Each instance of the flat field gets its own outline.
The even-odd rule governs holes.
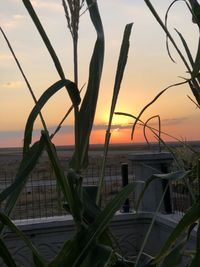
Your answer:
[[[45,218],[43,217],[55,216],[65,214],[62,206],[63,202],[63,197],[55,178],[46,152],[44,152],[32,173],[30,175],[27,183],[20,198],[13,214],[13,219]],[[156,151],[158,148],[157,144],[152,144],[150,148],[145,144],[119,144],[110,146],[106,165],[105,180],[102,197],[102,207],[122,188],[121,171],[121,163],[128,163],[129,173],[129,179],[130,183],[134,179],[132,165],[127,156],[136,151],[152,150]],[[0,191],[9,186],[13,182],[22,157],[22,148],[0,148]],[[85,185],[96,185],[98,181],[103,153],[103,145],[91,145],[89,152],[89,166],[83,173],[83,181]],[[62,147],[57,147],[57,152],[61,163],[65,172],[67,172],[70,159],[73,153],[73,146]],[[200,146],[200,142],[193,142],[189,144],[198,150]],[[170,143],[170,146],[176,149],[181,146],[179,143]],[[130,200],[132,206],[134,196]]]

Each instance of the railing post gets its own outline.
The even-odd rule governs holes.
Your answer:
[[[172,154],[168,152],[160,152],[144,151],[146,152],[140,151],[142,152],[136,152],[129,155],[128,159],[132,161],[134,174],[136,180],[145,182],[151,175],[161,173],[165,173],[169,172],[169,168],[173,160]],[[167,183],[157,179],[151,183],[144,195],[139,209],[143,211],[151,212],[155,211],[161,199],[163,192],[165,188],[168,184]],[[170,190],[167,190],[162,207],[161,207],[160,211],[166,213],[171,213],[172,211],[171,199],[170,194]],[[141,191],[141,187],[138,187],[138,190]],[[139,195],[139,192],[136,192],[136,195]]]
[[[128,186],[129,181],[128,180],[128,164],[126,163],[122,163],[121,166],[121,171],[122,181],[122,185],[124,188],[127,184]],[[128,213],[130,209],[129,198],[127,198],[123,206],[123,212]]]

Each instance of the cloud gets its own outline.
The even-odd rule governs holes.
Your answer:
[[[24,85],[25,84],[21,81],[7,81],[9,82],[1,83],[0,86],[1,88],[10,89],[21,89]]]
[[[13,29],[19,26],[24,23],[24,21],[26,17],[25,15],[16,14],[10,17],[11,18],[3,17],[2,20],[2,26],[10,29]]]
[[[12,55],[7,53],[1,53],[0,56],[0,60],[2,65],[2,61],[7,61],[13,59]]]
[[[53,2],[51,1],[47,1],[35,0],[31,2],[33,3],[32,4],[34,8],[44,9],[47,10],[59,12],[63,11],[63,10],[62,6],[61,1],[58,3]]]
[[[120,130],[123,129],[131,129],[132,127],[132,123],[128,124],[130,123],[126,124],[113,124],[111,128],[112,129],[116,129],[116,128]],[[106,130],[107,128],[107,124],[96,124],[93,126],[93,130]]]
[[[182,123],[186,121],[184,120],[188,120],[188,118],[186,117],[181,117],[179,118],[172,118],[164,119],[162,120],[161,118],[161,126],[177,125]],[[149,123],[149,125],[154,126],[152,125],[157,125],[157,122],[152,122],[154,123]]]
[[[166,119],[162,120],[163,125],[175,125],[183,123],[186,119],[187,120],[189,119],[186,117],[182,117],[178,118]]]

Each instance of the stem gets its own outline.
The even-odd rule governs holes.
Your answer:
[[[78,40],[75,36],[73,39],[73,48],[74,64],[74,81],[78,88]]]
[[[138,264],[143,251],[145,246],[150,234],[156,219],[157,215],[159,211],[164,198],[166,192],[169,186],[169,182],[167,186],[166,186],[160,201],[156,210],[153,217],[150,225],[148,230],[146,234],[143,242],[138,255],[134,266],[137,267]]]
[[[105,142],[103,158],[101,169],[100,177],[98,185],[98,189],[96,199],[96,204],[99,205],[100,203],[100,198],[102,190],[104,177],[105,173],[106,162],[107,158],[108,149],[111,135],[110,131],[110,127],[109,126],[106,132],[105,141]]]
[[[29,90],[30,93],[35,103],[36,104],[37,104],[37,100],[32,89],[30,84],[20,64],[18,59],[17,58],[11,45],[2,28],[0,26],[0,31],[1,31],[6,42],[9,48],[20,71]],[[39,112],[39,114],[43,127],[45,131],[46,132],[48,133],[47,127],[44,119],[41,112]]]

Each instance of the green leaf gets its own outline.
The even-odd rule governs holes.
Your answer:
[[[185,242],[186,244],[186,239],[185,239],[182,241],[177,245],[173,248],[164,260],[161,266],[162,267],[175,267],[179,266],[180,262],[181,264],[182,259],[182,255],[184,248]]]
[[[193,16],[193,21],[195,24],[196,22],[199,27],[200,29],[200,6],[197,0],[189,0],[191,7],[192,11],[191,9],[191,12]]]
[[[135,188],[135,184],[129,184],[120,191],[109,203],[104,209],[97,217],[93,224],[87,229],[86,234],[87,240],[84,241],[82,249],[76,259],[76,260],[72,266],[73,267],[78,267],[84,256],[84,255],[88,255],[87,254],[95,240],[100,237],[101,234],[105,231],[109,224],[115,213],[123,204],[125,200],[128,196],[134,189]]]
[[[136,206],[136,210],[138,210],[139,205],[145,193],[149,186],[154,180],[158,179],[162,179],[170,181],[175,181],[183,179],[187,176],[190,171],[176,171],[178,172],[173,172],[165,174],[155,174],[151,176],[145,181],[145,185],[137,201]]]
[[[161,260],[169,254],[172,246],[180,237],[187,229],[191,224],[195,223],[196,220],[200,218],[200,206],[197,202],[197,204],[194,204],[187,212],[179,222],[168,238],[165,242],[158,255],[153,262],[156,263],[160,262]]]
[[[2,239],[0,237],[0,256],[4,261],[5,264],[9,267],[17,267],[17,265],[15,261],[10,253]]]
[[[196,248],[195,255],[193,259],[190,267],[193,267],[200,266],[200,218],[198,222],[198,227],[196,235]],[[199,161],[198,164],[199,166]],[[198,171],[199,173],[199,170]]]
[[[36,248],[28,237],[12,222],[9,217],[4,214],[0,212],[0,219],[2,223],[10,228],[18,237],[24,241],[28,248],[32,251],[34,259],[37,260],[37,267],[46,267],[44,259],[40,256]]]
[[[200,40],[199,42],[197,52],[195,60],[193,67],[192,77],[197,77],[198,74],[200,70]]]
[[[97,33],[97,38],[93,52],[89,68],[89,76],[88,83],[85,95],[78,115],[75,122],[76,131],[75,132],[77,142],[76,143],[76,150],[70,165],[75,169],[78,169],[86,167],[88,163],[88,150],[90,134],[92,129],[96,108],[101,78],[103,66],[104,56],[104,35],[103,28],[98,8],[97,2],[92,0],[86,0],[87,4],[89,8],[90,17],[93,24]]]
[[[32,110],[28,118],[25,129],[24,138],[24,145],[23,149],[24,155],[28,150],[32,140],[32,136],[33,126],[36,119],[39,113],[43,107],[52,96],[57,92],[64,86],[68,88],[71,93],[71,99],[74,106],[77,106],[80,102],[80,98],[79,91],[75,84],[72,82],[68,80],[61,80],[55,83],[46,90],[39,99],[37,103]]]
[[[98,244],[94,246],[88,254],[84,261],[80,264],[80,267],[90,267],[88,266],[97,267],[105,267],[107,263],[108,263],[110,258],[112,254],[112,249],[109,247]]]
[[[123,204],[128,195],[134,190],[135,184],[130,184],[122,189],[122,190],[105,208],[105,209],[98,214],[94,222],[85,228],[80,229],[71,241],[71,244],[65,248],[64,246],[59,254],[64,256],[57,256],[61,263],[61,258],[63,257],[62,262],[65,262],[65,265],[55,265],[59,262],[54,261],[54,265],[49,265],[52,267],[56,266],[57,267],[80,267],[80,265],[88,255],[99,239],[102,241],[101,236],[105,234],[110,221],[115,213]]]
[[[123,77],[124,72],[127,61],[129,48],[129,42],[131,31],[133,24],[134,23],[129,23],[131,24],[127,24],[125,28],[123,38],[121,47],[120,52],[117,69],[115,77],[114,91],[113,94],[112,102],[110,114],[113,116],[118,96],[120,89],[121,84]]]
[[[133,23],[129,23],[131,24],[127,24],[125,28],[122,42],[119,56],[117,69],[115,79],[114,89],[112,98],[112,102],[110,112],[109,120],[107,128],[105,141],[104,150],[104,154],[101,171],[98,187],[97,198],[96,197],[96,202],[98,205],[100,201],[100,197],[103,185],[103,182],[105,171],[106,162],[108,150],[110,139],[111,134],[110,131],[112,123],[112,120],[114,113],[121,84],[123,77],[124,72],[127,61],[129,48],[129,40]]]
[[[73,241],[69,240],[67,240],[64,244],[62,248],[56,256],[48,265],[48,267],[67,267],[67,264],[65,258],[70,255],[70,253],[73,247],[72,244],[73,246]]]
[[[57,70],[61,78],[64,79],[64,73],[61,65],[53,47],[38,17],[34,10],[32,5],[30,1],[28,0],[22,0],[27,10],[35,25],[46,46],[46,47],[48,50],[54,63]]]

